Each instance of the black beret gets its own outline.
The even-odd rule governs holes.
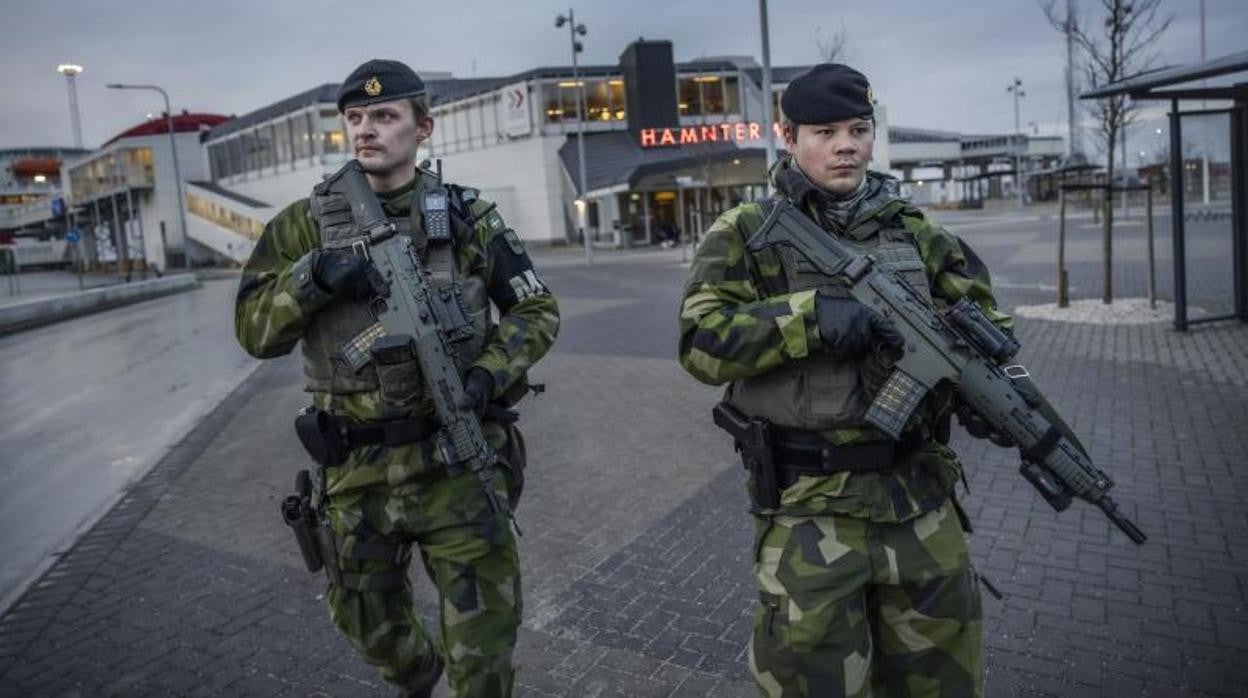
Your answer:
[[[781,97],[781,108],[785,116],[795,124],[817,124],[834,122],[852,118],[871,118],[873,114],[873,94],[867,79],[863,74],[846,65],[826,63],[815,66],[805,73],[791,81]]]
[[[357,67],[340,86],[337,97],[338,110],[342,112],[348,107],[359,106],[398,99],[422,96],[426,93],[424,82],[412,69],[402,62],[391,60],[373,59]]]

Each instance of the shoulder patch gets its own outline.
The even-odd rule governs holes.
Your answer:
[[[500,214],[496,211],[491,211],[485,220],[486,225],[492,230],[499,231],[497,230],[502,230],[506,227]]]
[[[512,252],[518,255],[524,254],[525,250],[523,243],[519,236],[513,229],[508,228],[501,234],[507,243]]]

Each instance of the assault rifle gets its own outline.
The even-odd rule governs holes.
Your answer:
[[[964,298],[945,312],[937,309],[901,276],[877,267],[872,256],[858,253],[818,226],[788,201],[777,201],[762,226],[746,243],[752,253],[773,246],[788,246],[827,276],[845,279],[854,298],[893,320],[905,340],[904,352],[865,415],[866,421],[897,440],[926,392],[945,380],[954,384],[961,399],[997,431],[1008,435],[1021,447],[1021,473],[1056,511],[1066,510],[1075,496],[1095,505],[1136,544],[1143,544],[1147,536],[1121,513],[1107,492],[1114,482],[1094,465],[1081,443],[1032,382],[1024,366],[1010,362],[1021,346],[1016,340],[997,329],[974,301]]]
[[[416,359],[441,426],[434,441],[440,457],[452,478],[467,469],[476,475],[493,513],[503,512],[490,484],[490,469],[498,457],[483,434],[481,423],[471,407],[461,407],[464,387],[452,354],[452,343],[469,338],[473,328],[456,291],[449,287],[433,287],[425,268],[407,236],[398,235],[396,227],[387,218],[358,161],[351,160],[322,184],[328,192],[342,194],[350,204],[354,221],[366,238],[356,243],[355,252],[368,257],[390,286],[389,296],[377,299],[369,308],[386,332],[372,344],[372,354]],[[421,205],[429,240],[449,240],[450,232],[445,191],[440,187],[430,190]]]

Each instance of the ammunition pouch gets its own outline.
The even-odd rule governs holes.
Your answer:
[[[439,421],[430,417],[401,419],[371,424],[362,424],[313,407],[303,409],[295,421],[296,432],[302,444],[314,461],[324,467],[335,467],[343,463],[352,449],[370,445],[381,445],[393,447],[433,438],[442,427]]]

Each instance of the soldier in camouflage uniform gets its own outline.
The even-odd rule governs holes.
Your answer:
[[[415,360],[391,363],[377,357],[356,372],[344,364],[342,350],[349,342],[368,344],[378,330],[365,304],[388,289],[369,260],[352,252],[351,242],[359,237],[346,202],[317,188],[310,199],[295,202],[268,223],[243,273],[236,304],[236,335],[244,348],[259,359],[285,355],[302,339],[306,383],[314,406],[346,440],[346,459],[322,469],[321,508],[331,524],[334,551],[322,551],[330,579],[326,596],[332,620],[362,656],[408,696],[428,696],[445,666],[454,696],[510,696],[513,680],[512,654],[521,613],[520,571],[515,540],[506,515],[492,513],[478,479],[469,473],[450,478],[430,438],[439,430]],[[515,426],[491,417],[490,404],[507,404],[526,388],[526,370],[549,350],[559,325],[557,304],[536,274],[520,240],[491,205],[469,189],[448,185],[455,240],[436,244],[425,236],[417,197],[428,187],[442,186],[433,175],[415,167],[417,146],[433,132],[420,78],[403,63],[374,60],[359,67],[341,86],[338,102],[352,147],[383,207],[402,233],[410,235],[433,275],[458,286],[476,332],[470,340],[456,345],[455,356],[464,378],[465,405],[484,415],[482,431],[501,459],[490,481],[499,502],[516,504],[524,445]],[[415,610],[407,572],[413,542],[441,600],[441,620],[436,647]],[[491,321],[490,302],[498,310],[498,322]]]
[[[756,576],[759,598],[750,654],[751,668],[764,696],[982,696],[982,630],[979,580],[970,566],[964,532],[965,517],[952,494],[963,470],[947,445],[950,412],[956,408],[951,390],[930,393],[899,443],[863,422],[865,410],[888,373],[901,337],[889,320],[850,297],[839,279],[823,277],[786,247],[748,251],[745,244],[763,224],[770,202],[742,204],[718,218],[696,253],[680,312],[680,360],[691,375],[708,384],[728,384],[724,401],[749,418],[766,421],[779,492],[778,506],[759,505],[759,477],[750,478],[756,523]],[[895,179],[866,170],[874,141],[873,107],[866,78],[847,66],[824,64],[793,81],[782,98],[787,151],[770,175],[777,191],[832,234],[899,272],[939,307],[969,296],[1000,326],[1009,329],[1012,319],[996,311],[987,269],[969,247],[899,197]]]

